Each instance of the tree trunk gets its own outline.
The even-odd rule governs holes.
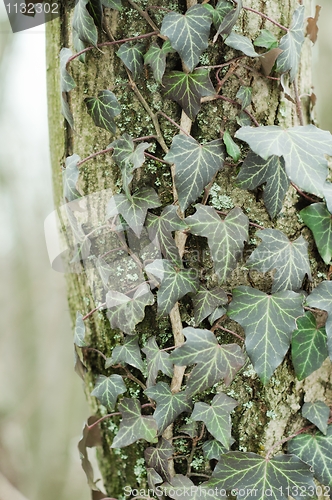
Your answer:
[[[73,47],[72,9],[63,7],[60,17],[47,24],[47,51],[50,139],[56,207],[62,204],[62,167],[67,157],[75,153],[84,158],[106,148],[116,137],[108,131],[95,126],[85,108],[84,98],[97,96],[100,90],[109,89],[115,94],[121,106],[121,113],[116,119],[117,137],[125,133],[134,138],[159,135],[154,125],[157,120],[165,143],[164,151],[160,140],[152,154],[162,159],[178,129],[161,114],[153,122],[151,115],[161,110],[178,123],[200,143],[218,139],[226,128],[233,135],[238,126],[236,121],[239,111],[237,95],[240,85],[252,87],[252,103],[247,109],[260,125],[279,125],[286,127],[300,125],[296,104],[288,100],[276,79],[263,77],[260,59],[246,58],[223,68],[219,74],[222,84],[221,95],[230,100],[203,98],[200,112],[192,124],[174,101],[165,98],[161,87],[154,79],[150,66],[146,66],[143,74],[131,85],[126,68],[116,53],[120,46],[111,45],[87,51],[85,64],[75,60],[68,66],[77,86],[67,97],[74,120],[74,130],[70,127],[61,114],[59,79],[59,53],[62,47]],[[232,449],[264,455],[276,443],[300,429],[305,422],[299,411],[304,402],[322,400],[331,403],[331,367],[329,359],[310,376],[301,381],[296,378],[289,354],[264,386],[250,364],[246,365],[228,387],[220,381],[217,391],[223,390],[239,403],[232,415],[234,443]],[[272,220],[262,201],[260,191],[246,191],[234,183],[239,169],[229,157],[224,168],[216,175],[208,203],[223,212],[239,206],[250,219],[249,238],[244,250],[244,257],[222,287],[228,292],[241,285],[271,292],[272,273],[249,272],[244,263],[259,243],[255,238],[256,225],[282,230],[292,241],[302,234],[309,241],[312,283],[306,282],[306,292],[318,285],[327,269],[317,253],[312,236],[298,216],[298,210],[307,204],[292,185],[288,190],[278,217]],[[110,449],[119,424],[118,416],[101,422],[102,445],[98,450],[99,464],[107,494],[116,498],[124,494],[124,487],[145,488],[144,448],[152,445],[142,441],[120,449]],[[181,322],[183,326],[194,325],[192,303],[186,298],[180,300],[180,309],[176,304],[169,315],[158,318],[156,305],[147,307],[145,318],[137,327],[141,347],[154,334],[160,348],[173,346],[172,336]],[[80,165],[79,190],[86,195],[108,189],[119,192],[120,171],[109,153],[100,155]],[[124,0],[122,12],[105,9],[103,30],[99,30],[99,42],[124,39],[153,30],[130,2]],[[122,330],[111,328],[105,311],[97,311],[86,319],[86,344],[109,358],[114,347],[122,342]],[[181,234],[177,239],[179,248],[185,242],[185,265],[199,271],[210,289],[217,285],[218,281],[204,241],[192,235],[187,238]],[[100,417],[106,414],[105,408],[91,393],[99,374],[126,373],[122,370],[105,369],[103,357],[98,353],[83,346],[80,353],[87,372],[84,377],[86,394],[91,406],[91,413]],[[89,278],[82,272],[68,274],[68,298],[73,324],[78,310],[84,316],[97,306]],[[169,166],[149,159],[142,173],[135,174],[133,184],[138,185],[145,180],[150,186],[154,185],[164,206],[172,202],[173,187]],[[283,26],[290,27],[293,12],[299,5],[296,0],[248,0],[245,5],[277,20]],[[310,40],[306,39],[303,46],[299,72],[296,78],[299,94],[303,95],[302,104],[305,123],[311,123],[311,82]],[[270,30],[278,40],[284,35],[280,28],[262,16],[243,9],[234,31],[255,40],[263,28]],[[201,65],[217,65],[243,54],[225,45],[220,36],[215,44],[211,44],[201,58]],[[157,0],[137,2],[148,13],[159,28],[165,12],[145,7],[159,5],[182,13],[187,11],[183,1],[163,3]],[[184,442],[176,445],[176,453],[189,456],[190,461],[196,460],[194,470],[199,474],[209,474],[213,465],[202,458],[201,452],[190,452]],[[129,380],[127,387],[129,396],[138,395],[143,405],[147,400],[135,381]],[[222,326],[243,336],[243,329],[234,320],[224,317]],[[169,54],[166,70],[182,70],[178,54]],[[185,461],[174,460],[175,473],[186,474]],[[235,342],[233,335],[218,330],[223,343]],[[211,391],[206,390],[200,399],[211,403]],[[241,148],[241,161],[248,151],[242,142],[236,141]],[[127,365],[128,372],[139,378],[138,370]],[[306,15],[312,15],[310,2],[305,0]],[[175,346],[184,341],[180,330]],[[169,428],[163,436],[170,438],[173,431]],[[151,41],[143,39],[146,51]],[[201,259],[205,260],[205,270],[201,271]],[[213,85],[217,84],[214,70],[212,77]],[[209,439],[206,430],[202,441]],[[280,444],[273,453],[283,450]],[[205,319],[201,328],[208,328]],[[188,216],[195,212],[189,207]],[[272,77],[281,76],[273,72]]]

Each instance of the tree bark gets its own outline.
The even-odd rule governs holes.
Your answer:
[[[108,132],[94,126],[83,102],[85,97],[96,96],[100,89],[110,89],[115,93],[122,107],[122,112],[117,121],[118,135],[125,132],[134,137],[156,135],[152,121],[138,96],[130,87],[124,66],[115,53],[118,48],[113,46],[87,52],[85,65],[75,60],[71,65],[71,73],[77,86],[70,94],[69,103],[75,122],[75,132],[65,123],[60,111],[59,68],[59,52],[62,47],[72,47],[72,9],[62,7],[61,17],[47,24],[47,60],[51,154],[56,207],[62,203],[62,182],[61,169],[66,157],[75,153],[84,158],[106,147],[113,140]],[[265,452],[284,437],[291,434],[302,426],[303,420],[298,412],[303,402],[319,399],[332,403],[332,378],[330,361],[326,360],[322,367],[300,383],[296,378],[290,362],[287,356],[266,387],[261,384],[254,371],[248,368],[240,373],[225,391],[239,402],[233,418],[233,433],[236,449],[258,453]],[[312,236],[308,229],[302,229],[295,206],[300,201],[294,187],[289,187],[280,216],[273,224],[262,202],[254,193],[241,189],[235,185],[236,169],[232,164],[219,172],[215,181],[220,187],[222,211],[237,206],[248,213],[251,222],[266,227],[279,229],[293,239],[302,233],[309,240],[313,275],[312,288],[320,282],[320,274],[327,268],[315,258]],[[259,60],[246,59],[244,65],[230,66],[219,75],[225,78],[221,94],[234,100],[240,83],[252,86],[253,94],[251,109],[259,124],[290,126],[299,125],[296,106],[286,99],[277,81],[262,77]],[[123,487],[141,488],[145,480],[142,471],[143,444],[139,443],[117,451],[110,449],[117,426],[107,420],[102,423],[102,446],[97,453],[106,493],[114,498],[123,495]],[[220,131],[226,127],[234,132],[237,109],[232,103],[220,99],[204,102],[191,131],[197,141],[209,141],[220,137]],[[83,164],[80,170],[81,187],[85,195],[107,189],[116,191],[119,174],[110,154],[97,157]],[[117,40],[152,30],[128,2],[124,1],[122,13],[105,9],[105,21],[112,36]],[[97,312],[89,317],[87,323],[89,344],[108,357],[121,337],[111,329],[105,313]],[[176,104],[164,98],[160,86],[156,85],[148,70],[137,82],[138,90],[154,113],[160,109],[179,123],[182,109]],[[67,277],[69,306],[74,324],[77,310],[86,314],[96,306],[84,274],[71,274]],[[260,11],[273,18],[286,27],[290,25],[292,14],[299,3],[295,0],[247,0],[246,6]],[[109,374],[104,368],[103,361],[97,353],[85,351],[84,361],[88,369],[85,379],[85,388],[92,414],[102,416],[106,411],[91,394],[95,380],[100,373]],[[258,15],[244,10],[238,24],[242,34],[253,40],[266,27],[279,38],[283,35],[279,28]],[[241,263],[226,284],[228,290],[240,285],[254,286],[263,291],[269,290],[272,278],[257,272],[248,273]],[[139,336],[148,336],[152,331],[161,341],[171,335],[172,327],[168,318],[157,321],[156,310],[152,309],[138,328]],[[150,184],[155,184],[164,203],[170,203],[173,190],[167,166],[160,171],[148,167],[144,173]],[[310,41],[305,39],[298,80],[299,94],[311,95],[311,76]],[[217,64],[236,56],[237,52],[223,44],[219,39],[215,45],[209,44],[206,64]],[[168,148],[177,131],[171,123],[160,116],[158,120]],[[187,264],[195,268],[197,251],[190,237],[186,243],[185,253]],[[309,98],[303,97],[304,120],[309,124],[311,114]],[[251,244],[245,248],[245,258],[255,249],[255,227],[250,227]],[[183,304],[180,308],[182,323],[190,324],[190,311]],[[212,286],[216,278],[211,269],[211,264],[207,260],[206,279]],[[241,332],[241,327],[229,319],[224,326],[236,332]],[[171,69],[178,69],[179,61],[174,55],[168,63]],[[149,0],[143,4],[167,7],[162,1]],[[160,18],[155,10],[149,10],[151,16],[160,27]],[[305,0],[307,15],[311,15],[311,2]],[[105,32],[100,32],[100,42],[109,40]],[[185,11],[184,2],[175,2],[180,11]],[[230,68],[236,73],[236,77],[227,75]],[[159,146],[155,154],[160,157],[162,152]]]

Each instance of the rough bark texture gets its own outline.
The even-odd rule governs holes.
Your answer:
[[[155,134],[152,122],[134,93],[129,87],[126,73],[113,48],[107,46],[102,53],[94,50],[87,53],[85,65],[75,60],[71,68],[77,87],[70,95],[70,104],[75,120],[75,133],[65,124],[60,111],[58,80],[59,68],[58,53],[63,46],[72,47],[71,11],[67,8],[60,17],[47,25],[49,106],[49,114],[55,199],[56,204],[60,204],[61,182],[61,170],[65,157],[75,152],[83,158],[106,147],[111,141],[108,132],[94,126],[83,101],[86,96],[96,96],[99,90],[107,88],[114,91],[122,106],[122,113],[117,122],[118,129],[135,137]],[[301,418],[298,411],[303,402],[318,398],[332,404],[332,382],[330,361],[326,361],[320,369],[302,383],[297,381],[287,357],[269,382],[264,388],[248,365],[225,391],[239,402],[233,421],[233,434],[240,450],[259,453],[270,448],[277,441],[301,427]],[[293,239],[301,234],[301,227],[294,208],[298,201],[298,195],[291,186],[282,211],[274,227],[261,200],[257,200],[254,194],[234,186],[235,167],[227,167],[216,177],[223,196],[218,201],[226,209],[238,206],[248,213],[251,221],[265,226],[280,229]],[[116,425],[107,421],[103,425],[103,445],[99,460],[106,490],[111,497],[123,495],[123,486],[128,485],[135,487],[140,481],[140,461],[144,445],[131,446],[117,452],[111,451],[110,446]],[[278,124],[291,126],[297,123],[295,106],[285,99],[277,83],[260,76],[260,63],[249,61],[254,70],[238,69],[237,76],[254,88],[252,108],[259,123],[266,125]],[[220,128],[234,116],[234,106],[219,100],[204,103],[192,130],[196,140],[212,140],[218,137]],[[116,189],[118,171],[112,163],[110,155],[103,155],[82,165],[83,191],[87,194],[107,188]],[[124,1],[123,13],[107,12],[106,20],[113,36],[117,39],[150,30],[138,14]],[[73,321],[77,310],[85,313],[94,307],[92,296],[83,274],[68,275],[68,298]],[[89,320],[88,326],[91,344],[108,356],[119,337],[111,331],[106,316],[101,312],[93,315]],[[164,100],[159,87],[147,74],[137,82],[140,91],[154,112],[160,109],[179,121],[180,109],[174,102]],[[298,2],[294,0],[249,0],[246,5],[267,13],[285,26],[289,26],[292,13]],[[86,391],[93,415],[105,412],[90,395],[95,374],[105,373],[101,358],[90,352],[86,360],[89,370],[86,380]],[[280,38],[280,30],[255,14],[243,11],[241,19],[242,34],[254,39],[262,28],[267,27]],[[159,187],[159,194],[165,204],[172,201],[172,188],[167,165],[157,172],[147,164],[146,176]],[[271,282],[258,272],[249,273],[239,265],[227,284],[230,290],[235,284],[253,284],[266,291]],[[305,41],[299,78],[300,94],[310,94],[311,80],[310,41]],[[152,330],[164,340],[172,334],[168,318],[158,323],[151,312],[139,327],[140,334],[147,335]],[[303,234],[309,239],[313,270],[313,286],[320,281],[319,272],[326,272],[325,265],[318,264],[309,231],[304,229]],[[209,46],[207,64],[216,64],[223,60],[225,47],[219,42]],[[161,128],[168,146],[176,132],[173,126],[164,119],[160,119]],[[238,85],[234,86],[235,77],[231,77],[225,82],[222,94],[235,98]],[[197,253],[189,238],[187,245],[187,260],[194,268]],[[216,276],[211,273],[211,263],[207,262],[207,281],[211,285]],[[255,229],[251,228],[251,242],[246,248],[247,253],[255,247]],[[181,312],[183,321],[189,321],[188,313],[182,305]],[[235,330],[240,327],[230,320],[224,325]],[[305,118],[308,123],[310,113],[308,99]],[[174,67],[180,63],[174,57],[169,64]],[[227,58],[232,57],[232,50],[227,47]],[[156,5],[158,1],[154,0],[147,4]],[[312,15],[307,2],[308,15]],[[158,21],[158,15],[151,16]]]

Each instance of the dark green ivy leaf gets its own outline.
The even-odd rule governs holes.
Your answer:
[[[192,300],[194,308],[194,313],[195,325],[197,325],[203,321],[207,317],[220,305],[222,304],[224,305],[228,303],[227,295],[224,290],[218,287],[208,290],[202,286],[201,286],[197,292],[193,297]]]
[[[173,364],[168,353],[164,351],[159,350],[155,337],[151,337],[145,346],[142,350],[146,356],[147,360],[148,376],[146,384],[148,388],[149,387],[155,384],[156,380],[159,370],[170,378],[173,374]]]
[[[288,451],[297,455],[302,460],[311,466],[313,470],[314,476],[321,484],[325,485],[332,486],[332,425],[328,425],[326,436],[318,432],[314,434],[300,434],[288,442]]]
[[[82,347],[86,346],[85,337],[86,330],[85,327],[82,314],[78,311],[76,314],[75,332],[74,335],[74,342],[78,347]]]
[[[213,313],[209,315],[208,320],[209,321],[212,326],[214,322],[218,320],[223,316],[226,314],[226,309],[223,307],[217,307],[213,312]]]
[[[221,442],[224,447],[228,449],[234,441],[231,435],[231,421],[230,414],[238,404],[234,399],[227,396],[223,393],[219,393],[212,400],[211,405],[201,402],[195,403],[194,411],[191,416],[192,419],[198,421],[203,421],[205,424],[207,429],[212,435],[216,439]]]
[[[230,47],[242,52],[246,55],[250,57],[258,57],[259,55],[255,50],[251,40],[248,37],[231,32],[229,36],[225,39],[224,43]]]
[[[121,108],[119,103],[115,95],[111,91],[107,90],[103,90],[98,93],[98,98],[90,97],[84,99],[88,112],[94,121],[95,125],[108,131],[115,134],[116,130],[116,125],[114,119],[114,117],[118,116],[121,112]]]
[[[122,10],[122,7],[121,0],[101,0],[102,5],[107,8],[120,11]]]
[[[68,48],[62,48],[60,52],[60,82],[61,92],[68,92],[72,90],[72,89],[76,87],[76,84],[73,78],[68,72],[66,68],[68,61],[72,56],[73,55],[72,51]]]
[[[219,27],[213,41],[215,43],[219,35],[230,35],[234,26],[236,23],[238,19],[243,5],[242,0],[238,0],[236,6],[236,8],[231,11],[227,13]]]
[[[332,361],[332,281],[323,281],[315,288],[309,296],[306,301],[309,307],[313,307],[324,310],[328,313],[328,318],[325,326],[326,330],[328,347],[329,355]]]
[[[239,146],[235,143],[227,129],[226,131],[225,129],[223,136],[223,141],[226,147],[227,154],[236,162],[240,159],[241,155],[241,152]]]
[[[254,44],[256,46],[265,48],[268,50],[279,47],[278,46],[278,41],[274,35],[268,30],[266,29],[262,29],[259,36],[255,39]]]
[[[283,157],[273,155],[266,159],[266,160],[250,151],[243,164],[236,180],[239,186],[245,189],[252,190],[264,183],[266,183],[263,194],[264,203],[271,218],[274,218],[281,210],[284,198],[290,183],[285,170],[285,163]]]
[[[227,0],[218,0],[218,2],[214,10],[213,11],[213,24],[217,31],[226,15],[231,11],[233,11],[233,7],[232,3]]]
[[[77,0],[74,10],[73,21],[73,27],[76,31],[80,40],[91,45],[96,46],[98,39],[98,33],[97,28],[92,17],[89,13],[87,9],[87,5],[90,0]]]
[[[294,241],[290,241],[285,234],[281,231],[273,229],[264,229],[256,232],[256,235],[263,241],[254,251],[246,263],[247,267],[263,272],[271,271],[275,269],[276,271],[273,278],[272,293],[284,290],[292,290],[297,291],[301,288],[304,277],[307,273],[308,278],[311,279],[311,275],[308,251],[308,242],[301,236]]]
[[[228,310],[229,317],[240,324],[244,329],[246,336],[246,349],[256,372],[264,384],[268,382],[274,371],[281,363],[289,347],[292,333],[296,327],[295,319],[303,315],[302,296],[292,291],[282,291],[272,295],[266,294],[260,290],[244,286],[233,289],[233,299]]]
[[[303,5],[299,5],[293,14],[292,23],[290,28],[286,35],[280,40],[279,47],[283,52],[281,52],[276,61],[276,71],[280,73],[285,73],[290,71],[290,82],[293,82],[297,74],[300,61],[302,45],[304,41],[304,26],[305,6]]]
[[[65,168],[62,173],[63,187],[63,195],[65,199],[69,202],[82,197],[82,196],[79,192],[76,187],[79,175],[79,170],[77,167],[78,162],[80,161],[80,157],[76,154],[74,154],[66,158],[65,164]]]
[[[123,345],[117,346],[113,349],[111,357],[107,358],[105,364],[105,368],[108,368],[122,362],[126,363],[138,369],[142,372],[144,371],[144,366],[141,355],[140,349],[138,343],[138,336],[132,336],[126,338]]]
[[[322,401],[317,401],[313,403],[305,403],[302,407],[302,416],[318,427],[318,428],[325,436],[327,432],[328,421],[330,413],[330,408]]]
[[[157,471],[153,468],[148,468],[146,469],[147,475],[147,479],[149,488],[154,492],[157,497],[161,499],[162,495],[158,491],[156,487],[156,485],[162,483],[163,479]]]
[[[134,79],[138,78],[141,73],[142,73],[143,69],[144,62],[143,58],[144,50],[144,46],[142,43],[138,43],[134,44],[130,42],[121,45],[120,49],[116,53],[117,55],[131,72]]]
[[[216,272],[221,281],[224,282],[229,273],[235,268],[237,261],[241,258],[244,244],[248,237],[248,230],[249,222],[247,216],[237,207],[231,210],[224,220],[221,219],[213,207],[197,204],[195,207],[197,211],[194,215],[190,216],[185,219],[189,226],[191,233],[200,236],[207,237]]]
[[[297,319],[297,328],[292,335],[292,361],[296,375],[299,380],[302,380],[318,369],[322,364],[328,355],[327,344],[327,338],[325,328],[317,328],[314,315],[310,312],[306,312],[305,316]]]
[[[192,419],[188,419],[186,423],[179,428],[179,432],[186,434],[191,437],[193,438],[197,436],[198,436],[197,431],[197,426],[198,426],[197,422],[193,421]]]
[[[228,490],[232,490],[245,491],[244,495],[237,494],[237,498],[243,500],[252,498],[251,492],[255,492],[255,500],[276,500],[287,499],[290,495],[300,498],[295,491],[308,491],[309,487],[313,492],[315,487],[309,466],[304,463],[295,455],[280,455],[268,460],[261,456],[254,453],[250,453],[235,451],[231,451],[222,455],[213,473],[212,477],[207,483],[210,488],[216,487]]]
[[[116,374],[112,374],[109,378],[103,375],[99,375],[96,381],[95,386],[91,394],[91,395],[96,397],[100,402],[104,406],[111,411],[114,410],[118,395],[125,393],[127,389],[125,385],[121,376]]]
[[[163,20],[161,30],[161,34],[168,37],[172,46],[179,54],[184,63],[187,67],[189,71],[193,70],[199,61],[199,58],[204,49],[208,47],[208,40],[212,18],[211,12],[201,5],[194,5],[188,9],[184,15],[174,12],[168,13]]]
[[[154,304],[154,297],[146,283],[142,283],[135,292],[132,298],[129,297],[123,293],[111,290],[107,292],[106,298],[106,302],[108,310],[108,317],[112,328],[118,328],[122,331],[128,334],[133,334],[136,324],[140,323],[144,318],[145,312],[145,306]]]
[[[154,412],[153,416],[157,423],[158,427],[158,434],[162,434],[167,427],[183,412],[191,412],[192,405],[187,400],[187,394],[183,392],[176,393],[172,393],[169,385],[164,382],[158,382],[157,384],[149,388],[144,391],[146,395],[157,403],[155,412]]]
[[[240,100],[241,104],[241,109],[243,110],[249,106],[251,102],[252,98],[252,88],[250,87],[244,86],[240,86],[240,87],[236,95],[236,99],[237,98]]]
[[[101,0],[88,0],[87,7],[87,9],[89,13],[92,17],[96,26],[100,29],[102,29],[103,15],[103,9],[102,5]]]
[[[205,458],[209,460],[219,460],[221,455],[224,454],[227,450],[219,441],[215,440],[211,440],[209,441],[205,441],[203,444],[202,448]]]
[[[163,44],[161,48],[155,43],[151,45],[148,51],[144,56],[144,64],[148,64],[151,66],[155,80],[161,84],[163,76],[165,72],[166,66],[166,58],[167,54],[174,52],[174,50],[167,39]]]
[[[140,188],[129,198],[124,194],[120,193],[112,196],[107,206],[107,218],[113,217],[119,214],[121,214],[129,226],[138,237],[140,237],[148,209],[151,208],[155,208],[160,206],[160,201],[157,194],[152,187],[144,186]]]
[[[173,205],[169,205],[164,208],[160,216],[148,213],[145,224],[151,241],[162,253],[164,257],[175,264],[181,265],[181,260],[178,249],[172,235],[172,231],[180,231],[186,229],[187,225],[183,221],[177,214],[177,207]]]
[[[175,184],[179,199],[179,206],[183,212],[201,193],[203,189],[211,180],[216,173],[223,167],[224,153],[221,140],[215,140],[202,145],[191,137],[180,134],[174,137],[169,151],[165,157],[165,160],[175,164]]]
[[[221,493],[216,494],[213,490],[209,489],[205,486],[208,483],[201,483],[198,488],[187,476],[177,474],[171,479],[170,483],[163,483],[161,487],[169,497],[175,500],[202,500],[203,498],[206,500],[221,500],[226,497]]]
[[[182,331],[187,340],[184,345],[174,350],[170,356],[173,363],[180,366],[186,366],[196,364],[190,375],[187,385],[186,391],[189,397],[208,388],[223,379],[227,386],[232,381],[235,375],[244,363],[244,357],[241,349],[237,344],[219,345],[215,336],[210,330],[195,329],[191,327],[187,327]]]
[[[124,398],[122,402],[119,405],[119,410],[122,414],[122,418],[119,430],[113,441],[111,448],[122,448],[131,444],[141,439],[143,439],[151,443],[157,443],[157,424],[152,416],[145,416],[141,415],[141,406],[139,400],[131,398]]]
[[[318,251],[326,265],[330,263],[332,259],[332,216],[324,203],[313,203],[301,211],[300,214],[305,224],[309,227],[313,234]]]
[[[163,81],[165,97],[170,99],[178,103],[191,120],[195,120],[201,106],[201,97],[212,96],[216,93],[209,76],[209,70],[202,68],[198,68],[192,73],[186,73],[178,71],[172,71],[164,76]]]
[[[196,291],[197,285],[197,279],[195,270],[189,269],[179,268],[165,259],[158,259],[151,263],[145,266],[145,270],[157,278],[161,283],[157,294],[158,310],[159,316],[169,314],[176,302],[188,293]]]
[[[74,28],[72,30],[73,41],[73,45],[76,53],[81,51],[85,49],[86,48],[86,44],[79,38],[78,34]],[[78,55],[78,60],[83,63],[85,63],[86,57],[86,53],[84,53],[79,56]]]
[[[283,156],[288,177],[298,186],[305,191],[322,197],[325,186],[325,182],[328,172],[325,154],[332,155],[332,138],[330,132],[321,130],[312,125],[307,125],[285,129],[278,126],[243,127],[236,132],[235,136],[240,139],[248,143],[252,150],[266,160],[271,155]]]
[[[171,478],[168,465],[169,465],[169,460],[173,454],[173,447],[171,443],[162,437],[160,444],[156,447],[150,447],[145,450],[144,454],[146,462],[148,466],[153,468],[162,476],[164,480],[170,480]]]

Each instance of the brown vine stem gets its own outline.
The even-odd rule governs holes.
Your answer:
[[[114,416],[119,416],[122,414],[119,412],[115,412],[105,415],[96,421],[92,424],[91,425],[87,425],[88,430],[90,430],[98,424],[103,421]]]
[[[241,104],[234,100],[225,96],[221,95],[217,95],[212,97],[214,98],[212,99],[221,99],[234,105],[238,107],[241,107]],[[259,124],[255,117],[248,111],[246,109],[242,110],[248,115],[255,125],[257,127],[259,127]],[[203,97],[202,102],[204,102],[204,98]]]
[[[102,150],[98,151],[95,153],[94,153],[83,159],[77,163],[77,167],[79,167],[83,164],[91,159],[92,159],[98,156],[98,155],[105,154],[109,152],[113,151],[114,148],[112,147]]]
[[[145,19],[147,22],[154,30],[159,31],[158,27],[156,25],[150,17],[148,13],[140,8],[133,0],[128,0],[128,3],[139,13],[141,17]],[[158,36],[160,36],[164,39],[166,39],[167,38],[160,35]]]
[[[286,27],[282,25],[276,21],[272,18],[261,12],[252,8],[245,6],[243,6],[243,9],[249,11],[258,15],[264,18],[277,26],[281,29],[287,32],[289,31],[289,28]]]
[[[102,308],[106,307],[106,302],[96,307],[84,316],[82,319],[84,321],[88,318],[95,312]]]
[[[291,183],[291,184],[299,194],[310,201],[314,203],[316,203],[316,200],[315,200],[306,194],[301,190],[292,182]]]
[[[94,352],[98,353],[104,360],[108,359],[106,357],[102,352],[97,349],[90,347],[87,346],[83,346],[81,349],[84,351]]]
[[[229,333],[238,338],[243,342],[244,340],[244,338],[235,332],[224,327],[222,327],[219,323],[215,323],[217,324],[212,328],[211,327],[211,331],[214,331],[216,329],[220,329],[228,333]]]
[[[274,449],[285,443],[292,439],[298,435],[306,432],[316,427],[313,423],[312,425],[302,428],[291,435],[281,440],[276,443],[269,449],[265,458],[266,461],[269,461],[271,455]],[[332,422],[332,418],[328,418],[327,424],[329,424]]]
[[[81,55],[93,49],[99,48],[101,47],[114,45],[127,42],[134,41],[141,39],[148,38],[155,35],[158,35],[159,31],[154,31],[149,33],[123,39],[105,42],[98,44],[95,46],[90,46],[74,54],[68,60],[66,66],[72,61]]]
[[[171,118],[163,112],[161,111],[159,111],[155,114],[157,115],[161,115],[165,118],[176,127],[184,134],[188,136],[189,137],[191,137],[190,133],[187,132],[182,126],[177,123]]]

